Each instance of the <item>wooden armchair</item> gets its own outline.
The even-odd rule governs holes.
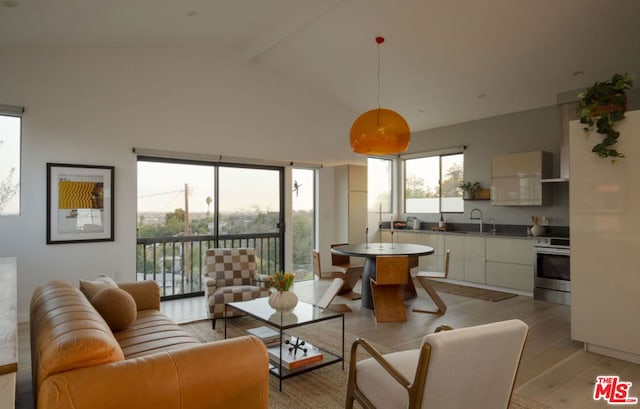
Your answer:
[[[447,408],[507,409],[509,404],[529,326],[519,320],[509,320],[460,329],[441,331],[424,336],[420,349],[409,350],[382,355],[366,340],[358,339],[352,344],[345,409],[352,409],[355,399],[365,408],[406,408],[410,409]],[[357,347],[363,348],[373,357],[356,362]]]

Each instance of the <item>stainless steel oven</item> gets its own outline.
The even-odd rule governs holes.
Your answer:
[[[544,237],[538,238],[534,244],[534,270],[535,274],[534,283],[534,298],[541,300],[563,304],[570,305],[571,301],[570,262],[570,243],[569,238]]]

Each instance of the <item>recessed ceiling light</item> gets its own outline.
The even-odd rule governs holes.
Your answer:
[[[16,1],[12,0],[5,0],[0,3],[6,7],[13,8],[17,7],[18,3]]]
[[[573,76],[576,77],[581,77],[585,74],[584,73],[583,71],[577,71],[573,73]]]

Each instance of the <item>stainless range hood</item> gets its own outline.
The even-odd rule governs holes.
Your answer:
[[[569,168],[569,159],[570,155],[569,148],[569,123],[571,120],[578,119],[577,110],[577,103],[564,103],[559,105],[560,110],[561,128],[561,139],[560,154],[559,177],[555,178],[549,178],[540,180],[543,183],[548,183],[569,182],[570,171]]]

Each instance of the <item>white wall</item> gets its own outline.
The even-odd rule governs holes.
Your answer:
[[[319,97],[275,74],[255,65],[239,65],[214,49],[0,49],[0,104],[24,106],[22,153],[21,216],[0,218],[0,256],[16,256],[18,263],[18,304],[20,320],[26,320],[31,293],[36,286],[51,279],[65,279],[73,282],[105,273],[119,280],[135,280],[136,206],[136,160],[132,147],[290,161],[312,162],[361,160],[351,152],[346,136],[354,114]],[[45,245],[46,162],[106,165],[115,165],[115,242]]]

